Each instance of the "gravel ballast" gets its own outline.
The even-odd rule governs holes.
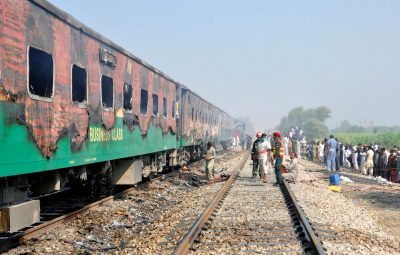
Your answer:
[[[356,181],[353,183],[341,183],[342,191],[343,192],[339,193],[329,190],[329,175],[331,174],[324,170],[322,165],[308,161],[301,161],[304,167],[299,180],[296,184],[291,184],[290,187],[294,193],[299,203],[320,237],[328,254],[400,254],[400,237],[398,231],[392,231],[392,227],[388,227],[400,219],[399,203],[393,205],[384,197],[396,195],[400,196],[400,188],[396,183],[391,186],[384,186],[370,178],[359,175],[349,171],[338,173]],[[370,199],[371,195],[375,195],[375,200]],[[357,195],[354,191],[362,191]],[[388,203],[384,206],[386,200]],[[390,211],[387,207],[391,207]]]

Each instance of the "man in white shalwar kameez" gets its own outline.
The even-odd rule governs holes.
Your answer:
[[[271,144],[266,137],[266,133],[261,136],[262,140],[258,145],[258,158],[260,170],[260,178],[264,181],[262,182],[266,183],[266,176],[269,172],[269,164],[271,160]]]

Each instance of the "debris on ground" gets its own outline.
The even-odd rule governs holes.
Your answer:
[[[25,244],[7,252],[6,255],[16,255],[33,253],[38,255],[53,254],[170,254],[173,247],[177,245],[182,236],[191,226],[223,184],[218,182],[211,185],[202,185],[204,181],[208,182],[205,174],[204,159],[187,166],[185,170],[170,173],[149,182],[130,193],[122,196],[112,202],[97,207],[75,218],[34,240],[28,240]],[[242,151],[229,152],[224,156],[216,158],[216,164],[219,169],[227,169],[226,172],[229,176],[229,171],[233,171],[246,153]]]
[[[353,183],[354,181],[349,178],[345,176],[341,175],[340,178],[340,180],[344,182]]]

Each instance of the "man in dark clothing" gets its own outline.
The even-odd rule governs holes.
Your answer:
[[[245,149],[250,150],[251,149],[252,143],[252,136],[248,135],[247,134],[246,141],[246,146],[247,148]]]
[[[335,137],[336,142],[337,140],[336,154],[335,163],[336,171],[339,172],[340,172],[340,154],[341,150],[340,146],[341,147],[339,142],[337,137],[336,139]]]
[[[379,150],[378,161],[378,171],[377,175],[382,177],[384,169],[386,168],[386,164],[384,162],[384,148],[382,148]]]
[[[253,163],[253,169],[252,174],[253,178],[257,177],[258,172],[259,174],[259,169],[258,152],[258,145],[262,140],[261,138],[262,134],[261,132],[257,132],[256,134],[256,138],[257,138],[254,142],[252,147],[251,156]]]
[[[324,140],[324,145],[323,154],[324,156],[323,161],[326,167],[327,162],[328,150],[329,152],[328,146],[327,144],[328,140],[326,137]]]
[[[362,168],[361,164],[361,160],[362,156],[361,157],[362,149],[362,145],[360,144],[358,144],[356,152],[357,152],[357,162],[360,169]]]

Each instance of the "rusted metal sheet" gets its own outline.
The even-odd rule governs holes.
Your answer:
[[[69,136],[72,151],[79,150],[88,137],[89,124],[101,125],[108,130],[114,128],[117,117],[123,117],[124,123],[130,131],[133,127],[137,124],[145,136],[150,125],[161,126],[164,134],[168,132],[176,132],[176,122],[172,117],[172,103],[175,99],[176,93],[176,84],[144,66],[142,62],[128,57],[125,51],[121,52],[110,46],[103,41],[98,41],[93,34],[83,32],[70,25],[64,20],[58,19],[41,7],[52,6],[44,1],[35,1],[34,5],[29,1],[0,0],[0,24],[1,28],[0,37],[0,100],[20,103],[20,112],[12,112],[5,114],[9,120],[26,126],[32,139],[44,157],[50,158],[57,149],[57,143],[63,136]],[[29,47],[34,47],[52,55],[54,67],[54,84],[52,98],[39,98],[28,95],[27,80],[28,61],[27,54]],[[73,63],[87,70],[88,84],[87,106],[78,106],[72,105],[71,96],[71,70]],[[114,90],[113,109],[103,109],[101,102],[101,74],[113,78]],[[124,83],[131,84],[133,89],[133,103],[131,112],[122,111],[122,89]],[[140,115],[140,88],[148,89],[148,114]],[[158,92],[159,107],[158,116],[152,116],[152,94]],[[167,98],[168,119],[162,116],[163,97]],[[100,57],[100,52],[107,52],[109,56],[106,61]],[[52,12],[62,16],[67,14],[53,10]],[[157,84],[153,86],[156,78]]]
[[[183,97],[184,119],[185,117],[184,125],[183,134],[186,138],[190,144],[195,142],[199,140],[212,141],[222,135],[222,122],[223,112],[218,108],[209,103],[194,93],[188,90],[186,90]]]
[[[26,57],[27,59],[26,44],[27,39],[26,34],[27,30],[26,23],[28,19],[29,8],[29,4],[24,1],[1,0],[0,5],[0,27],[1,25],[0,36],[1,43],[0,52],[1,55],[0,60],[0,80],[1,84],[0,88],[2,100],[9,100],[14,97],[16,98],[20,98],[24,97],[26,89],[26,76],[27,72],[26,67]]]

